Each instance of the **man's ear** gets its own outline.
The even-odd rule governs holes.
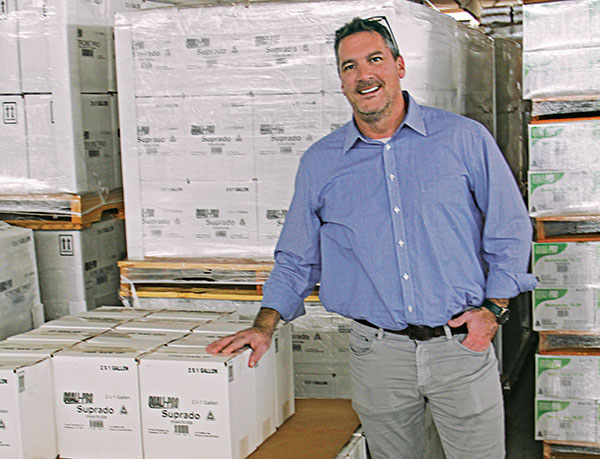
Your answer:
[[[405,68],[405,64],[402,56],[398,56],[396,59],[396,63],[397,71],[399,78],[402,79],[405,77],[406,72]]]

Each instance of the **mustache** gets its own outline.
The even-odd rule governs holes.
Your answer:
[[[374,85],[381,86],[383,86],[383,82],[379,80],[375,79],[372,79],[364,81],[359,81],[356,86],[356,91],[360,91],[366,88],[370,87]]]

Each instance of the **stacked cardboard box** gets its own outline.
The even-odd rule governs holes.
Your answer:
[[[276,344],[254,369],[247,366],[250,349],[231,356],[216,357],[208,354],[202,349],[219,334],[249,325],[239,321],[236,314],[211,311],[151,310],[103,307],[98,309],[48,322],[40,329],[13,337],[8,341],[0,342],[0,372],[11,372],[2,388],[7,394],[0,403],[6,428],[0,431],[0,445],[16,457],[30,457],[21,455],[20,450],[33,451],[40,457],[113,458],[166,457],[175,449],[179,457],[196,457],[198,451],[220,458],[243,458],[250,454],[293,413],[291,361],[291,331],[288,324],[277,329]],[[35,419],[35,423],[22,424],[19,419]]]
[[[281,2],[157,9],[118,14],[115,26],[126,204],[128,256],[136,261],[147,257],[223,257],[271,258],[292,194],[294,177],[300,157],[310,144],[350,120],[351,109],[341,92],[333,50],[333,32],[345,22],[367,11],[389,17],[409,69],[403,84],[421,102],[473,116],[494,130],[493,49],[492,40],[430,9],[402,0],[387,0],[374,7],[371,1],[354,0],[342,2]],[[469,78],[476,72],[478,79]]]
[[[44,313],[40,298],[38,274],[35,257],[34,239],[32,230],[10,226],[4,222],[0,222],[0,253],[2,253],[2,263],[0,263],[0,340],[12,335],[24,332],[38,326],[43,321]]]
[[[526,99],[554,98],[564,96],[573,96],[579,98],[585,98],[600,93],[600,34],[597,22],[599,6],[595,0],[568,0],[526,4],[523,8],[524,19],[523,24],[524,31],[523,40],[523,94]]]

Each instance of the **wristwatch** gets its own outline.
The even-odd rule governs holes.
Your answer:
[[[501,307],[496,304],[488,299],[485,299],[480,306],[485,308],[491,311],[495,315],[497,323],[501,325],[505,324],[510,318],[510,310],[507,308]]]

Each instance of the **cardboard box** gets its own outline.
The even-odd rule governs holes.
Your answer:
[[[83,331],[87,331],[92,334],[98,334],[113,329],[129,320],[125,318],[121,319],[107,318],[103,318],[99,319],[73,316],[66,316],[61,318],[49,321],[42,324],[39,328],[42,330],[54,330],[61,331],[66,330]]]
[[[200,451],[208,457],[223,458],[244,458],[256,448],[254,416],[255,402],[251,370],[247,365],[250,350],[227,357],[217,357],[199,353],[197,347],[188,352],[181,349],[174,352],[172,347],[160,352],[155,352],[141,358],[139,363],[141,408],[145,457],[149,459],[169,457],[175,450],[179,456],[195,456]]]
[[[54,416],[52,380],[52,369],[50,360],[45,358],[10,358],[0,357],[0,411],[2,415],[2,429],[0,429],[0,445],[3,457],[18,458],[32,458],[36,457],[52,458],[57,456],[56,433],[54,423]]]
[[[29,169],[26,130],[26,124],[25,105],[23,96],[18,95],[4,96],[0,95],[0,108],[2,112],[0,122],[0,141],[4,147],[3,155],[3,159],[0,165],[0,182],[8,182],[3,187],[15,182],[22,177],[28,177]],[[0,19],[0,28],[3,22]]]
[[[52,319],[89,310],[102,305],[120,305],[118,294],[120,282],[117,261],[125,257],[125,245],[124,220],[112,219],[94,223],[89,229],[68,231],[56,230],[34,230],[37,253],[37,260],[40,273],[41,294],[46,307],[46,319]]]
[[[79,317],[101,318],[106,317],[106,318],[129,319],[144,317],[146,317],[154,311],[147,309],[141,309],[119,306],[101,306],[90,310],[77,313],[75,315]]]
[[[198,321],[201,323],[207,323],[227,318],[231,313],[219,311],[186,310],[173,310],[164,310],[156,312],[150,312],[147,318],[154,319],[164,319],[187,320]]]
[[[533,243],[532,258],[532,272],[538,279],[538,287],[556,287],[594,285],[600,283],[600,242],[565,242],[563,243]]]
[[[2,71],[0,74],[0,94],[17,94],[21,93],[21,81],[20,66],[18,49],[18,21],[17,0],[8,0],[1,3],[0,8],[0,67]]]
[[[0,342],[0,359],[5,357],[14,358],[30,357],[40,359],[50,357],[55,353],[60,351],[66,347],[63,345],[49,342],[37,341],[26,341],[4,341]]]
[[[558,440],[563,441],[598,442],[597,429],[598,425],[598,402],[594,400],[556,400],[536,399],[535,404],[535,436],[536,440]]]
[[[600,74],[600,36],[597,25],[598,5],[592,0],[572,0],[566,3],[550,2],[524,5],[523,10],[523,98],[528,99],[562,96],[584,96],[597,94],[599,88],[598,81]]]
[[[54,376],[54,395],[56,407],[56,423],[59,453],[61,457],[86,458],[126,458],[130,459],[143,457],[139,400],[138,373],[136,360],[143,352],[134,348],[113,348],[80,344],[56,355],[53,360]]]
[[[529,215],[534,216],[563,215],[576,214],[592,214],[600,212],[600,191],[596,185],[600,177],[600,171],[590,170],[584,170],[566,171],[529,171],[528,176]]]
[[[78,343],[98,334],[100,332],[96,330],[74,329],[48,329],[38,328],[28,332],[12,336],[7,338],[7,342],[15,342],[22,341],[31,342],[36,341],[66,345],[70,345]]]
[[[553,399],[564,400],[579,399],[600,400],[600,380],[599,376],[600,356],[554,355],[536,355],[536,397],[543,399]]]
[[[597,313],[600,296],[597,288],[586,286],[573,286],[569,287],[557,286],[552,288],[539,288],[534,290],[532,295],[533,315],[533,326],[535,331],[550,330],[594,330],[600,328],[600,318]]]
[[[293,194],[293,186],[292,182],[281,182],[257,182],[257,189],[258,234],[258,249],[261,258],[273,257],[274,251],[290,205]]]
[[[529,125],[528,129],[529,135],[529,170],[561,171],[572,170],[577,171],[597,168],[597,161],[595,153],[600,150],[600,121],[586,120],[582,121],[570,121],[546,123]]]
[[[167,332],[184,334],[190,332],[195,328],[199,326],[203,321],[199,319],[193,321],[189,320],[160,319],[140,318],[119,325],[115,327],[115,331],[128,332],[148,331]]]
[[[120,158],[114,143],[113,121],[114,113],[112,106],[114,98],[107,94],[87,95],[71,95],[61,98],[56,94],[25,95],[29,165],[29,175],[24,177],[35,183],[31,187],[36,186],[46,191],[62,191],[73,192],[96,191],[104,188],[113,189],[122,186],[120,172]]]
[[[16,334],[24,332],[38,326],[43,320],[43,307],[40,301],[37,266],[35,260],[35,254],[32,230],[23,228],[10,226],[0,221],[0,251],[4,260],[11,260],[0,264],[0,340]]]
[[[141,183],[141,213],[127,215],[128,258],[134,259],[140,256],[167,256],[171,257],[220,256],[253,257],[257,243],[256,204],[256,186],[254,182],[181,182]],[[143,234],[132,234],[129,224],[130,220],[140,220],[141,215]]]
[[[138,153],[140,157],[140,180],[151,182],[177,180],[212,181],[249,181],[254,177],[254,162],[252,152],[252,115],[253,111],[252,98],[245,96],[232,97],[222,96],[206,97],[152,97],[135,99],[136,106]]]

